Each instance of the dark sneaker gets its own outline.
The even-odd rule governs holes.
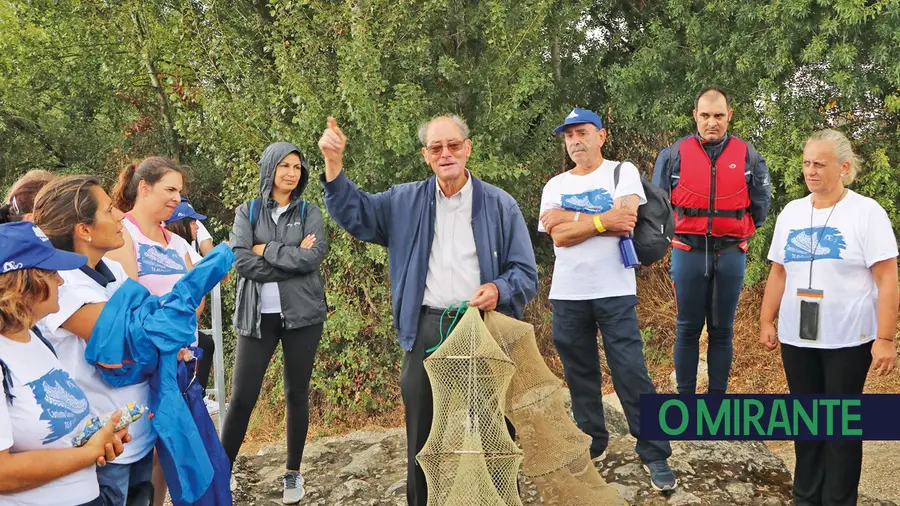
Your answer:
[[[650,475],[650,481],[653,488],[659,491],[670,491],[675,489],[677,485],[677,480],[674,472],[670,467],[666,459],[650,462],[645,465]]]
[[[288,471],[282,478],[284,487],[283,496],[283,504],[289,505],[299,503],[305,494],[303,476],[297,471]]]

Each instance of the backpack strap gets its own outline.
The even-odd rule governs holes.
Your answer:
[[[634,164],[635,163],[630,160],[626,159],[618,163],[614,170],[614,193],[618,185],[621,168],[624,163],[627,162]]]
[[[11,390],[14,386],[12,380],[10,371],[5,361],[0,358],[0,371],[2,371],[3,377],[2,386],[6,402],[11,406],[15,397],[11,392]]]
[[[249,201],[249,218],[251,229],[255,229],[257,223],[263,206],[262,198],[257,198]]]
[[[11,406],[15,397],[11,392],[11,391],[14,386],[9,368],[5,361],[0,358],[0,370],[2,370],[3,377],[2,386],[6,402]],[[30,329],[47,347],[56,357],[57,355],[55,349],[52,345],[35,326]]]
[[[674,143],[669,150],[666,166],[666,177],[667,181],[666,190],[671,202],[672,184],[672,177],[674,165],[675,154],[679,152],[680,148],[680,144],[684,141],[683,137]]]
[[[751,173],[751,178],[754,171],[760,160],[760,155],[758,151],[752,146],[750,144],[745,142],[747,146],[748,152],[748,161],[747,168]]]
[[[40,331],[37,326],[31,328],[31,330],[50,350],[54,355],[58,357],[57,353],[54,348],[50,341],[45,338]]]
[[[307,201],[303,200],[302,202],[301,200],[301,229],[304,234],[305,234],[305,225],[306,215]]]

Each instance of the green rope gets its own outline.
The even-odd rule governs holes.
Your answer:
[[[426,350],[426,353],[432,353],[437,350],[452,331],[461,315],[465,313],[468,301],[466,300],[450,306],[443,311],[439,324],[439,330],[440,340],[438,344]],[[443,328],[443,322],[444,318],[452,308],[456,308],[456,314],[454,317],[445,334]]]

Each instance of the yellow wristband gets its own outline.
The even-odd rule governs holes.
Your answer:
[[[594,223],[595,226],[598,232],[599,233],[603,233],[607,230],[606,229],[603,225],[599,215],[595,215],[593,219]]]

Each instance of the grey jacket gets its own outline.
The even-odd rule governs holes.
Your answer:
[[[307,201],[305,221],[301,215],[302,203],[300,197],[309,180],[309,171],[301,151],[292,143],[280,142],[269,146],[262,155],[260,162],[260,196],[265,205],[260,210],[255,228],[251,227],[249,203],[242,204],[236,210],[234,224],[230,236],[230,242],[236,258],[235,266],[238,276],[233,327],[237,334],[259,338],[261,314],[259,291],[264,283],[277,281],[281,297],[282,317],[285,329],[295,329],[324,322],[327,315],[323,280],[319,268],[328,250],[327,236],[321,211],[317,205]],[[276,225],[271,215],[277,204],[271,197],[276,166],[286,156],[295,151],[302,159],[302,176],[297,188],[292,194],[288,210],[280,216]],[[300,243],[307,234],[315,234],[317,240],[311,249],[300,248]],[[263,255],[254,254],[252,247],[257,244],[267,244]]]

